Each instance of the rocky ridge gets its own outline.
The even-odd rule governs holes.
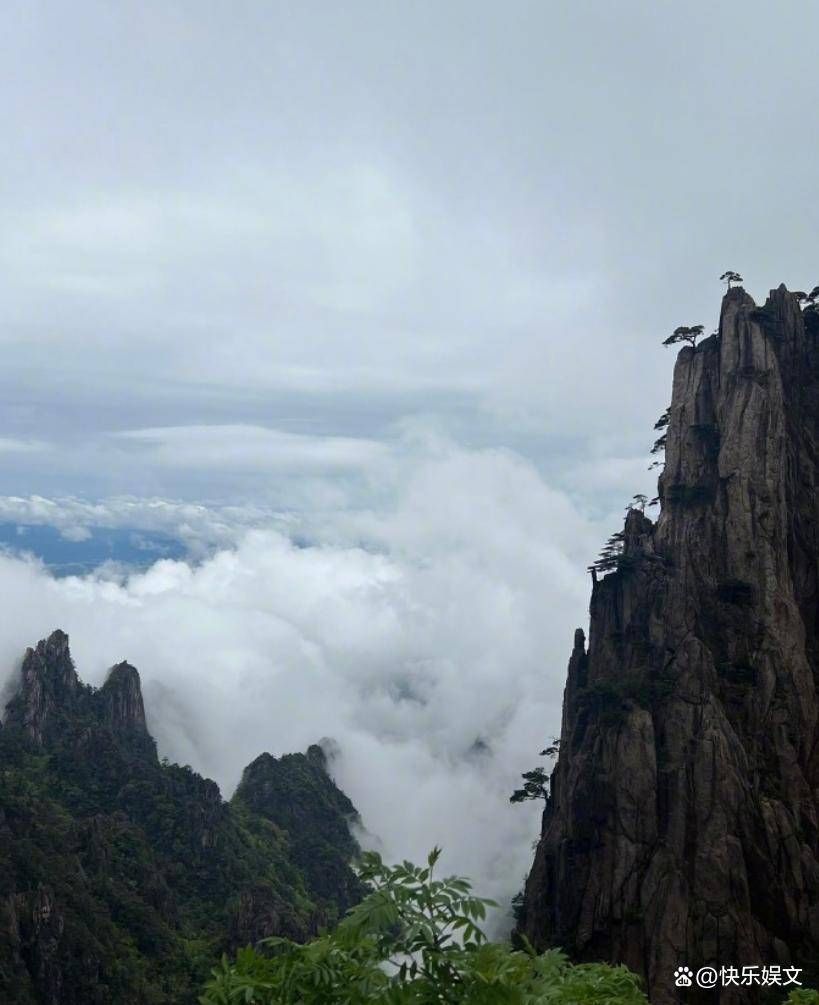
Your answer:
[[[588,645],[578,629],[568,669],[559,755],[518,927],[537,948],[559,944],[575,958],[623,962],[645,976],[654,1005],[679,1001],[672,977],[675,966],[795,964],[815,973],[819,962],[819,746],[817,688],[819,641],[819,513],[816,490],[819,437],[819,318],[781,285],[760,308],[741,287],[724,297],[718,333],[679,354],[674,372],[664,471],[659,480],[660,516],[655,524],[636,509],[628,513],[619,568],[593,584]],[[726,1003],[757,1001],[757,989],[728,987],[717,1000]]]

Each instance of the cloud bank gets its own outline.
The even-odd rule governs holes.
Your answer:
[[[316,545],[299,546],[277,528],[244,530],[235,546],[221,548],[199,564],[166,560],[119,580],[97,576],[54,580],[36,561],[0,557],[5,626],[0,636],[0,666],[17,667],[23,649],[58,625],[68,631],[80,675],[98,685],[110,665],[126,657],[141,670],[150,725],[162,754],[194,766],[231,793],[245,764],[265,749],[279,755],[331,736],[341,748],[333,770],[387,856],[421,858],[433,844],[444,845],[447,867],[472,875],[483,890],[506,901],[518,889],[528,866],[540,807],[507,803],[520,772],[535,765],[538,752],[558,728],[565,667],[574,627],[585,622],[588,588],[583,568],[599,539],[600,529],[577,513],[565,495],[550,488],[527,462],[506,451],[470,451],[439,443],[437,450],[414,460],[389,506],[347,514],[315,531]]]
[[[242,426],[382,439],[396,420],[434,412],[448,432],[473,444],[527,446],[535,464],[590,452],[596,439],[610,435],[615,457],[637,452],[667,401],[669,360],[658,344],[675,326],[716,319],[721,271],[737,266],[757,297],[781,281],[811,289],[819,209],[812,198],[819,141],[813,122],[819,6],[739,2],[548,4],[453,0],[446,4],[298,4],[249,0],[239,6],[209,2],[162,4],[84,0],[40,6],[13,0],[0,8],[0,109],[4,126],[0,181],[0,493],[173,496],[197,501],[254,496],[232,467],[200,475],[205,452],[193,442],[197,465],[160,464],[180,452],[164,439],[141,486],[133,485],[137,443],[126,458],[104,437],[128,430]],[[259,434],[250,448],[264,465],[282,446]]]

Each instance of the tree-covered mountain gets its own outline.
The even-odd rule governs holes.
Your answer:
[[[16,1005],[176,1005],[194,1002],[206,973],[221,953],[274,934],[304,940],[335,920],[360,897],[360,886],[349,864],[358,851],[348,825],[356,816],[354,807],[332,781],[320,746],[278,759],[266,753],[249,766],[233,800],[224,802],[216,784],[187,768],[159,760],[146,724],[138,671],[125,662],[114,667],[99,690],[81,683],[75,671],[65,633],[58,630],[24,655],[18,691],[8,704],[0,736],[0,1002]]]

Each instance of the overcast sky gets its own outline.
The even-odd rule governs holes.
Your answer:
[[[712,324],[718,314],[721,271],[737,268],[758,300],[781,281],[802,290],[818,283],[816,186],[819,7],[811,2],[403,2],[7,2],[0,20],[0,497],[0,519],[49,522],[79,542],[90,525],[157,527],[228,548],[215,557],[219,590],[208,570],[167,562],[142,579],[104,577],[58,584],[32,564],[4,559],[5,586],[27,601],[0,639],[6,661],[58,622],[72,634],[95,680],[117,659],[148,660],[147,677],[172,676],[181,698],[148,702],[164,748],[232,786],[253,744],[280,752],[334,726],[305,698],[303,728],[258,718],[255,700],[208,710],[203,696],[223,686],[204,624],[219,611],[220,657],[282,703],[287,673],[271,693],[265,660],[279,660],[295,678],[309,652],[352,700],[336,731],[348,740],[344,782],[397,852],[408,821],[350,763],[372,761],[371,742],[409,786],[425,756],[448,767],[420,822],[413,855],[432,843],[458,771],[472,772],[447,836],[466,844],[457,823],[488,776],[494,778],[487,834],[468,865],[491,875],[499,846],[507,849],[498,890],[527,858],[532,821],[517,823],[519,844],[492,828],[507,786],[558,720],[565,659],[588,600],[583,568],[633,492],[653,489],[646,468],[654,421],[668,402],[673,354],[659,343],[677,324]],[[367,674],[414,679],[424,698],[409,704],[402,684],[374,704],[368,682],[349,667],[379,611],[392,626],[367,653]],[[300,620],[334,583],[343,599],[328,625],[308,632]],[[301,642],[272,653],[266,617],[289,625]],[[495,738],[491,773],[466,756],[476,736]],[[469,704],[473,671],[488,681],[483,710]],[[292,591],[268,596],[269,557]],[[287,537],[323,545],[318,549],[287,550]],[[227,755],[224,741],[238,729],[246,740]],[[162,621],[147,598],[162,595]]]
[[[670,357],[658,340],[679,323],[711,323],[717,310],[720,272],[737,267],[758,296],[783,279],[799,288],[815,283],[816,185],[819,9],[813,3],[616,3],[230,3],[26,2],[4,4],[0,37],[0,101],[5,149],[0,167],[0,336],[2,343],[2,492],[202,493],[201,479],[187,480],[168,462],[195,447],[197,471],[207,464],[207,446],[194,427],[218,425],[212,496],[248,495],[241,460],[222,472],[222,452],[252,424],[252,470],[278,465],[279,443],[269,432],[391,439],[397,420],[421,414],[466,442],[506,444],[553,468],[587,458],[639,453],[668,394]]]

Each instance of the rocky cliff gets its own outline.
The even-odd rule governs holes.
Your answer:
[[[6,712],[6,724],[18,727],[39,747],[51,736],[59,732],[60,723],[74,711],[80,689],[79,683],[69,651],[68,636],[58,629],[46,640],[41,640],[35,648],[28,648],[25,653],[21,669],[20,689],[8,706]]]
[[[128,733],[147,734],[147,728],[139,674],[136,668],[125,661],[112,667],[100,691],[105,719],[110,728],[117,733]]]
[[[819,954],[819,736],[817,725],[819,514],[817,508],[817,450],[819,439],[819,316],[780,286],[760,309],[741,287],[724,297],[718,332],[697,346],[681,350],[674,371],[664,470],[659,481],[660,514],[656,524],[635,509],[628,514],[618,568],[593,584],[588,649],[582,631],[577,631],[566,684],[560,750],[518,928],[538,947],[560,945],[576,958],[622,961],[646,977],[654,1005],[680,1001],[671,976],[676,966],[794,964],[816,971]],[[755,989],[729,987],[703,1001],[755,1002]]]
[[[349,863],[358,850],[346,824],[356,811],[332,780],[320,748],[277,759],[266,753],[246,770],[241,792],[225,803],[216,784],[187,768],[159,760],[147,727],[138,671],[126,662],[113,667],[99,690],[82,683],[74,669],[66,634],[58,630],[24,654],[18,692],[9,703],[0,733],[0,1002],[15,1005],[193,1005],[206,974],[222,953],[275,934],[305,940],[359,899],[360,887]]]
[[[47,749],[61,745],[72,734],[80,743],[102,733],[122,751],[156,760],[156,748],[147,728],[138,670],[126,662],[112,666],[102,687],[98,690],[81,684],[70,655],[68,635],[57,629],[45,640],[26,650],[21,667],[20,686],[6,708],[5,725],[12,730],[17,729],[38,749]],[[76,727],[83,722],[87,728],[78,735]]]

